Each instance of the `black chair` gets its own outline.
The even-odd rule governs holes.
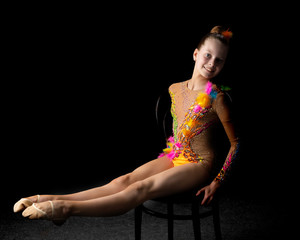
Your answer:
[[[200,189],[198,189],[166,197],[150,200],[166,205],[167,209],[167,213],[160,212],[147,207],[145,203],[142,204],[135,209],[135,239],[140,240],[142,231],[142,218],[143,212],[150,215],[160,218],[167,219],[168,223],[168,239],[171,240],[173,239],[173,226],[174,220],[192,220],[194,232],[195,240],[201,239],[200,219],[205,217],[212,216],[213,220],[215,235],[217,240],[222,240],[219,214],[219,210],[218,195],[214,198],[209,207],[201,207],[203,211],[202,210],[200,214],[200,204],[203,198],[199,197],[196,197],[196,191]],[[156,106],[156,119],[162,133],[162,134],[166,140],[170,133],[166,127],[168,122],[170,125],[170,101],[167,100],[170,98],[166,90],[158,99]],[[174,214],[174,204],[190,204],[191,208],[191,214],[187,215],[180,215]]]
[[[212,202],[209,207],[202,207],[200,214],[200,206],[201,198],[195,196],[195,192],[192,191],[170,196],[163,198],[154,199],[149,201],[155,201],[166,205],[167,209],[167,213],[162,213],[145,206],[145,204],[142,204],[135,209],[135,239],[140,240],[142,231],[142,216],[143,212],[150,215],[155,217],[167,219],[168,223],[168,239],[173,240],[173,232],[174,220],[192,220],[194,232],[194,236],[196,240],[201,239],[201,234],[200,219],[205,217],[212,216],[213,220],[215,234],[216,240],[221,240],[222,238],[221,233],[219,211],[218,197],[214,198]],[[191,215],[180,215],[174,214],[174,204],[191,204]]]

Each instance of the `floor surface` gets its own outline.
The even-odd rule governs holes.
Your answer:
[[[5,211],[1,213],[0,226],[0,239],[5,240],[53,240],[57,239],[62,240],[66,239],[78,240],[85,239],[89,240],[100,239],[108,240],[112,239],[125,240],[134,240],[134,212],[130,211],[124,215],[118,217],[100,218],[78,217],[72,217],[61,227],[56,226],[51,222],[43,220],[39,221],[28,220],[23,218],[20,214],[15,214],[11,211]],[[251,200],[241,197],[227,195],[220,198],[220,212],[222,235],[224,240],[263,240],[284,237],[284,239],[292,239],[291,225],[292,219],[289,215],[288,206],[279,206],[278,202],[273,202],[268,199],[255,200]],[[162,239],[167,239],[167,221],[162,219],[157,219],[149,215],[143,214],[142,235],[142,239],[147,240]],[[194,239],[192,225],[191,221],[175,221],[174,238],[178,240]],[[208,240],[215,239],[213,230],[212,217],[207,217],[201,221],[202,239]],[[181,213],[189,211],[189,205],[175,206],[175,213]],[[158,204],[149,201],[148,204]],[[165,207],[160,205],[155,207],[163,208]]]

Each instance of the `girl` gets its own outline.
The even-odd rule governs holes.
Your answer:
[[[173,118],[173,130],[174,136],[168,139],[167,147],[158,158],[145,164],[128,174],[120,177],[103,186],[72,194],[64,195],[39,195],[23,198],[14,205],[14,212],[23,211],[22,215],[31,219],[48,219],[57,224],[64,222],[69,216],[113,216],[122,214],[134,208],[147,200],[177,193],[197,187],[201,188],[196,195],[205,194],[201,204],[209,204],[217,190],[228,174],[232,163],[238,155],[238,138],[232,120],[226,96],[217,86],[211,83],[211,79],[217,76],[223,67],[229,50],[229,42],[232,35],[231,31],[225,31],[222,27],[216,26],[209,33],[203,37],[193,54],[193,58],[195,62],[192,78],[186,81],[171,85],[169,89],[172,102],[171,111]],[[215,145],[216,140],[215,131],[222,124],[231,144],[229,151],[222,168],[216,176],[211,176],[216,163],[218,150]],[[206,186],[202,186],[210,180],[211,182]]]

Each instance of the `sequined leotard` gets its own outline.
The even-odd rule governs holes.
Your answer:
[[[222,182],[228,174],[233,161],[236,159],[239,148],[239,142],[233,125],[229,106],[228,106],[225,93],[218,89],[215,85],[211,85],[211,89],[208,90],[207,99],[200,98],[203,92],[190,90],[187,86],[188,81],[177,83],[170,86],[169,91],[172,102],[171,111],[173,119],[173,137],[170,137],[167,143],[168,147],[162,155],[167,155],[173,161],[174,167],[191,162],[196,163],[200,162],[207,166],[208,171],[212,171],[216,164],[218,150],[215,143],[218,136],[216,133],[222,123],[231,145],[229,152],[221,169],[215,178],[216,181]],[[203,106],[202,101],[206,101]]]

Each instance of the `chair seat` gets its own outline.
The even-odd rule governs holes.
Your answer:
[[[197,196],[196,195],[197,190],[191,190],[189,191],[188,191],[172,195],[164,197],[153,199],[150,201],[156,201],[166,203],[170,202],[176,204],[192,203],[194,201],[199,201],[199,197]]]
[[[176,204],[178,205],[183,204],[192,204],[192,207],[199,209],[199,206],[201,201],[201,197],[197,196],[196,195],[197,190],[192,190],[184,192],[164,197],[149,200],[152,201],[162,203],[169,205],[173,205]],[[161,218],[168,219],[169,217],[168,213],[165,213],[161,212],[154,208],[150,207],[145,204],[141,205],[143,211],[148,214],[154,216]],[[193,220],[194,217],[192,213],[190,214],[180,215],[172,213],[172,218],[175,220]],[[212,205],[211,207],[207,208],[199,213],[199,217],[202,218],[212,215],[212,210],[213,212]]]

